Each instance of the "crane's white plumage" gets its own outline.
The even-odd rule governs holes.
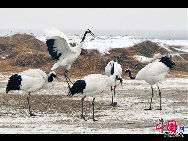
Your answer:
[[[48,36],[53,36],[51,37],[55,36],[58,36],[64,39],[68,42],[68,38],[67,38],[66,34],[59,30],[53,27],[52,28],[46,29],[44,31],[45,35]]]
[[[49,53],[52,57],[53,59],[60,60],[56,63],[55,63],[51,69],[52,70],[54,70],[60,66],[66,66],[66,69],[69,70],[73,62],[77,59],[81,52],[81,48],[84,42],[85,37],[87,33],[89,33],[94,36],[94,35],[89,29],[86,31],[82,40],[79,44],[74,47],[71,47],[68,41],[68,39],[64,33],[56,29],[46,30],[46,42],[48,49]]]
[[[147,65],[138,72],[135,79],[140,80],[144,80],[151,85],[157,84],[155,85],[157,85],[161,82],[165,80],[165,76],[168,74],[169,70],[169,69],[164,63],[160,62],[154,62],[152,63],[151,63]]]
[[[28,93],[29,93],[27,99],[28,100],[29,112],[30,116],[34,116],[35,115],[31,113],[30,108],[29,99],[31,91],[32,92],[37,91],[43,88],[48,82],[52,82],[54,77],[55,79],[56,77],[56,76],[55,72],[50,72],[48,76],[47,75],[46,73],[39,69],[28,69],[30,70],[26,70],[17,74],[12,75],[9,79],[8,82],[6,89],[6,93],[7,93],[12,90],[22,90]]]
[[[25,91],[28,92],[32,92],[37,91],[42,88],[47,81],[48,81],[48,77],[47,77],[46,73],[39,69],[28,69],[30,70],[26,70],[22,72],[18,73],[18,75],[20,75],[22,80],[21,82],[20,89]]]
[[[115,76],[108,77],[108,76],[100,74],[92,74],[90,75],[89,75],[83,78],[84,82],[85,80],[86,86],[84,90],[83,89],[83,94],[87,96],[96,97],[96,95],[97,95],[103,92],[107,87],[111,86],[113,82],[113,77],[115,80]]]
[[[156,84],[158,86],[160,99],[160,110],[162,109],[161,106],[161,93],[159,87],[159,83],[165,80],[165,78],[171,68],[172,69],[174,67],[175,63],[170,60],[171,59],[165,56],[151,63],[150,63],[140,70],[135,77],[132,77],[131,72],[131,71],[128,67],[125,71],[125,73],[129,73],[130,80],[131,79],[144,80],[151,85],[152,92],[151,103],[150,101],[150,106],[149,110],[151,110],[151,106],[153,95],[153,88],[152,86]]]

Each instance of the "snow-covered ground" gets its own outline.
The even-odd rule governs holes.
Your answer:
[[[160,87],[162,94],[162,111],[156,109],[159,108],[159,100],[157,87],[154,87],[154,93],[152,109],[151,111],[143,109],[148,109],[151,96],[151,92],[150,85],[144,81],[124,79],[122,87],[118,82],[115,100],[118,106],[114,107],[108,106],[111,102],[111,93],[109,88],[100,95],[96,97],[95,114],[98,121],[94,122],[92,120],[92,109],[88,113],[84,107],[84,113],[86,117],[87,121],[80,119],[81,109],[81,101],[82,96],[76,95],[70,98],[66,96],[68,91],[66,83],[57,81],[53,82],[53,84],[37,92],[31,94],[31,101],[35,103],[31,105],[31,109],[38,115],[35,117],[28,117],[28,110],[22,106],[18,108],[7,106],[7,102],[13,105],[19,101],[20,104],[26,103],[26,95],[25,96],[25,101],[21,102],[18,99],[18,95],[25,94],[20,91],[13,91],[6,95],[5,90],[7,82],[9,76],[0,76],[0,134],[9,134],[13,133],[18,134],[38,134],[42,133],[49,134],[117,134],[148,134],[152,133],[157,134],[161,134],[161,131],[154,129],[159,122],[159,119],[163,118],[165,124],[171,120],[176,120],[177,124],[180,126],[184,125],[184,133],[188,134],[188,78],[169,78],[161,83]],[[34,109],[34,105],[39,105],[34,99],[40,95],[45,95],[49,97],[54,96],[61,96],[61,99],[54,97],[55,101],[62,101],[58,107],[63,108],[68,106],[72,114],[68,114],[58,109],[53,113],[47,112],[49,108],[48,106],[46,111],[38,111]],[[91,97],[86,97],[84,105],[91,105],[92,99]],[[14,95],[14,99],[9,99]],[[74,106],[74,110],[70,108]],[[44,105],[44,102],[39,104]],[[165,126],[164,131],[167,131]],[[77,81],[74,78],[73,81]]]
[[[188,52],[188,40],[165,40],[149,38],[137,38],[130,36],[127,35],[123,36],[108,35],[104,36],[101,35],[97,36],[97,34],[95,38],[94,39],[91,35],[87,35],[87,37],[83,46],[84,49],[95,49],[99,50],[99,52],[103,54],[108,52],[111,48],[124,48],[133,46],[134,44],[142,42],[148,40],[158,43],[161,46],[170,51],[170,49],[168,49],[168,46],[184,46],[181,48],[176,48],[177,50],[185,52]],[[78,43],[82,40],[80,39],[84,36],[81,34],[77,35],[72,35],[67,36],[69,40],[69,42],[73,42]],[[46,41],[46,40],[45,36],[36,36],[36,38],[44,42]]]

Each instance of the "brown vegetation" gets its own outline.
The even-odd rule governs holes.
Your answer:
[[[47,50],[46,44],[43,42],[37,39],[32,35],[24,34],[17,34],[7,37],[0,37],[0,57],[7,56],[4,59],[0,58],[0,73],[16,73],[26,69],[33,68],[39,68],[43,70],[48,73],[49,73],[52,66],[56,61],[52,59]],[[102,56],[97,50],[90,50],[82,49],[81,55],[79,57],[72,65],[69,75],[72,77],[80,78],[86,75],[93,73],[100,73],[104,74],[104,69],[106,65],[110,60],[114,60],[121,64],[123,69],[128,67],[132,69],[133,73],[137,73],[137,72],[148,63],[141,63],[132,56],[135,55],[142,55],[148,57],[153,57],[154,53],[166,54],[169,52],[157,44],[150,41],[144,41],[144,42],[136,44],[132,47],[128,48],[120,48],[112,49],[108,52],[111,54],[106,54]],[[187,61],[188,55],[183,53],[182,56],[185,60],[178,58],[173,57],[172,60],[177,64],[174,71],[178,73],[179,71],[187,73],[188,71],[188,59]],[[64,71],[64,67],[56,69],[56,73],[62,75]],[[71,43],[72,47],[76,43]]]
[[[143,41],[145,42],[138,43],[133,46],[128,48],[128,50],[132,52],[132,55],[141,55],[147,57],[152,58],[154,54],[159,53],[163,55],[168,53],[169,52],[165,49],[161,47],[156,43],[149,41]]]

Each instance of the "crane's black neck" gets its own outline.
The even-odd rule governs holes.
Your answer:
[[[56,74],[52,73],[48,76],[48,82],[52,82],[54,80],[52,79],[56,77]]]
[[[114,73],[114,62],[113,65],[111,69],[111,75],[115,74]]]
[[[136,78],[132,76],[131,71],[132,70],[127,70],[126,69],[125,74],[128,73],[129,73],[130,80],[131,78],[132,80]]]
[[[80,43],[84,41],[87,34],[88,33],[90,32],[86,31],[85,31],[84,35]]]

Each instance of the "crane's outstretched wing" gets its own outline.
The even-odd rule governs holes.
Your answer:
[[[59,36],[49,36],[45,39],[47,39],[46,44],[48,48],[49,53],[52,57],[55,60],[59,60],[61,58],[65,58],[65,57],[70,55],[72,52],[71,47],[65,38],[63,38]]]

